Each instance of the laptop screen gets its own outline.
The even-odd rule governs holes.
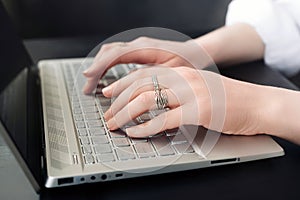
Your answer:
[[[33,80],[32,69],[30,68],[33,63],[24,46],[21,40],[17,35],[2,3],[0,1],[0,22],[1,26],[0,37],[0,99],[0,118],[2,123],[9,135],[12,141],[18,150],[36,179],[39,180],[40,174],[39,166],[40,169],[40,156],[39,151],[41,151],[40,140],[39,136],[41,132],[39,129],[39,117],[37,117],[37,110],[38,106],[37,95],[34,95]]]

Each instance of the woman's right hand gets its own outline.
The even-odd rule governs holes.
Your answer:
[[[164,65],[162,66],[172,67],[183,66],[196,67],[199,69],[203,68],[212,62],[209,57],[203,49],[196,43],[192,39],[185,42],[181,42],[155,39],[145,37],[141,37],[126,43],[122,42],[118,42],[106,44],[103,45],[97,54],[92,65],[84,73],[87,79],[87,82],[83,90],[85,94],[91,93],[97,85],[99,80],[109,68],[117,64],[126,63],[149,64]]]

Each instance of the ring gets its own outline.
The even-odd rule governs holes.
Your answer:
[[[155,100],[157,107],[158,111],[159,110],[165,109],[168,105],[168,100],[167,96],[166,91],[161,89],[159,86],[158,79],[157,81],[157,76],[155,75],[153,75],[152,78],[154,88],[155,96]]]

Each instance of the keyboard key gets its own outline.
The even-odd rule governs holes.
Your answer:
[[[163,110],[153,110],[152,113],[154,116],[157,116],[167,111]]]
[[[134,145],[135,148],[139,157],[141,158],[154,157],[155,155],[155,153],[150,143],[138,143]]]
[[[81,114],[82,112],[80,108],[74,108],[73,111],[74,114]]]
[[[103,127],[103,125],[101,121],[102,120],[90,120],[92,121],[87,121],[87,124],[89,128],[99,127]]]
[[[92,150],[90,146],[82,146],[83,155],[84,154],[91,154],[92,152]]]
[[[80,103],[79,102],[75,102],[73,103],[72,104],[72,108],[74,109],[77,108],[75,109],[80,109]]]
[[[97,96],[100,95],[104,96],[102,94],[102,89],[106,86],[104,85],[102,80],[100,80],[98,84],[95,92]]]
[[[116,79],[116,78],[112,70],[111,69],[107,71],[103,78],[104,79]]]
[[[177,135],[169,137],[170,141],[171,139],[171,144],[177,144],[186,143],[187,141],[186,136],[185,138],[184,134],[177,134]]]
[[[130,145],[128,140],[125,136],[124,138],[112,138],[113,143],[116,147],[120,147],[129,146]]]
[[[81,104],[83,108],[88,107],[96,106],[95,105],[95,101],[94,100],[92,101],[88,100],[90,101],[82,101]]]
[[[123,128],[125,128],[125,129],[136,125],[140,123],[139,122],[135,120],[131,120],[133,121],[130,121],[126,124],[125,124]]]
[[[116,153],[118,157],[120,160],[124,160],[135,159],[135,156],[133,151],[131,147],[129,146],[127,147],[117,148],[116,151]]]
[[[126,137],[127,136],[125,132],[123,130],[119,129],[118,130],[112,131],[109,132],[109,133],[111,137],[111,138],[115,138]]]
[[[96,154],[111,153],[112,151],[111,146],[108,144],[100,144],[102,145],[98,145],[94,146],[94,151],[95,149]]]
[[[127,67],[131,70],[135,70],[136,68],[135,64],[131,63],[127,64]]]
[[[105,135],[106,134],[104,128],[98,127],[100,128],[91,128],[90,127],[89,132],[92,136],[101,135]]]
[[[110,162],[115,161],[115,159],[114,154],[110,153],[105,153],[107,154],[101,154],[97,155],[97,160],[99,163],[104,162]]]
[[[85,136],[81,136],[83,137],[80,137],[80,142],[82,145],[86,145],[90,143],[89,140],[89,138]]]
[[[95,136],[91,138],[92,142],[94,145],[97,144],[104,144],[109,143],[109,141],[105,135],[101,135],[103,136]]]
[[[181,154],[186,153],[194,153],[194,151],[190,144],[188,143],[180,143],[182,144],[177,144],[173,145],[178,152],[179,153]]]
[[[88,135],[87,132],[87,130],[85,129],[79,129],[77,130],[79,135],[80,136],[84,136]]]
[[[102,96],[98,97],[98,98],[100,102],[100,105],[103,106],[110,106],[111,104],[111,99],[109,98],[103,97]]]
[[[116,81],[116,78],[114,77],[112,78],[106,78],[107,85],[109,85]]]
[[[175,129],[170,129],[165,131],[167,136],[174,136],[178,134],[181,134],[181,131],[177,128],[173,128]]]
[[[139,116],[139,117],[142,121],[143,122],[149,121],[151,118],[150,113],[145,113]]]
[[[77,121],[76,123],[76,127],[79,129],[80,128],[85,128],[85,123],[80,121]]]
[[[70,99],[72,103],[79,102],[79,98],[76,96],[72,96],[74,97],[70,97],[72,98]]]
[[[126,73],[126,72],[122,64],[118,64],[120,65],[116,65],[114,69],[115,69],[119,78],[123,77]]]
[[[103,113],[105,113],[110,107],[111,106],[101,106]]]
[[[97,113],[88,113],[84,115],[84,118],[87,120],[95,120],[100,119],[100,115]]]
[[[171,146],[169,141],[167,137],[163,136],[159,136],[161,137],[155,137],[151,138],[152,143],[155,147],[159,155],[161,156],[174,155],[175,153]]]
[[[94,113],[98,112],[98,108],[97,110],[96,106],[90,106],[88,107],[83,107],[82,109],[84,113]]]
[[[84,156],[85,164],[91,164],[95,163],[94,157],[91,155],[89,154]]]
[[[78,114],[74,115],[74,120],[77,121],[83,121],[84,119],[82,115],[81,114]]]

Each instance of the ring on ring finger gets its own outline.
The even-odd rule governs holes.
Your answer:
[[[166,108],[167,106],[168,108],[168,98],[166,93],[165,90],[160,88],[159,85],[157,78],[157,76],[156,75],[152,75],[152,80],[154,88],[155,96],[155,100],[157,107],[158,110],[162,110]]]

